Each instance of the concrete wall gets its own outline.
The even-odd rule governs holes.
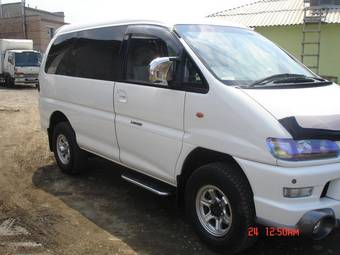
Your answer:
[[[38,15],[39,16],[43,19],[49,20],[53,22],[60,23],[64,23],[64,13],[62,12],[57,12],[55,13],[51,12],[47,12],[42,10],[26,7],[26,11],[25,11],[27,16],[34,16]]]
[[[2,7],[3,18],[17,17],[22,15],[22,7],[21,3],[13,3],[9,4],[3,4]]]
[[[25,9],[26,16],[37,16],[37,15],[42,17],[42,19],[47,19],[51,21],[59,22],[64,23],[64,13],[62,12],[49,12],[42,10],[34,8],[31,8],[26,6]],[[3,4],[2,7],[3,18],[7,18],[18,17],[22,16],[22,5],[19,1],[19,3],[15,3]]]
[[[337,77],[337,81],[340,82],[340,24],[323,24],[321,30],[321,37],[320,60],[320,76],[332,76]],[[261,34],[274,42],[291,53],[300,60],[301,56],[302,29],[302,25],[296,25],[292,26],[281,26],[261,27],[257,27],[255,30]],[[315,58],[310,58],[306,57],[306,65],[313,65],[315,61]],[[305,49],[308,52],[313,52],[315,46],[312,45]],[[312,40],[314,38],[308,38],[308,40]]]
[[[42,19],[40,16],[26,16],[27,38],[32,39],[34,43],[34,49],[44,52],[49,44],[50,38],[48,32],[48,28],[52,26],[55,30],[64,24],[60,23],[55,23],[55,22]],[[17,17],[11,18],[0,19],[0,38],[11,39],[24,39],[23,25],[21,17]]]
[[[43,19],[41,19],[40,30],[40,39],[42,47],[43,49],[44,47],[44,53],[51,39],[49,33],[49,28],[53,28],[54,30],[54,32],[60,27],[65,24],[63,23],[58,23],[51,21]]]

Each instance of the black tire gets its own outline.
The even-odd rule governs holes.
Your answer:
[[[12,88],[14,87],[14,79],[9,76],[6,76],[6,86]]]
[[[185,190],[185,197],[186,215],[193,226],[196,232],[203,241],[211,248],[218,251],[222,250],[230,254],[241,252],[254,244],[257,238],[248,236],[248,228],[255,226],[255,219],[256,215],[252,191],[248,182],[241,169],[235,164],[224,162],[217,162],[205,165],[195,170],[187,182]],[[230,207],[232,214],[231,218],[232,220],[228,232],[221,236],[217,236],[209,233],[199,219],[199,214],[196,209],[196,196],[199,196],[200,189],[212,185],[222,191],[229,201]],[[211,206],[207,211],[213,211]],[[213,219],[212,225],[215,223]]]
[[[64,173],[73,175],[82,172],[86,170],[87,162],[87,153],[80,149],[76,141],[76,137],[73,129],[68,122],[59,122],[55,127],[53,133],[52,142],[54,155],[58,166]],[[64,136],[69,146],[69,153],[70,157],[67,163],[63,160],[58,152],[57,145],[57,140],[59,136]]]

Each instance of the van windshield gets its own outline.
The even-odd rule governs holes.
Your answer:
[[[243,85],[250,85],[257,81],[274,75],[283,74],[291,74],[312,77],[316,76],[272,42],[260,35],[248,29],[223,26],[213,25],[176,25],[175,30],[187,43],[206,66],[219,80],[228,85],[232,85],[236,86]]]
[[[40,66],[41,62],[41,54],[37,52],[21,52],[19,53],[15,53],[15,65],[19,67],[32,66]]]

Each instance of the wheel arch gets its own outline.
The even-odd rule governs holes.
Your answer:
[[[179,205],[183,205],[184,199],[183,201],[185,187],[187,182],[190,177],[195,171],[199,167],[210,163],[217,162],[228,162],[232,164],[235,168],[233,169],[239,169],[241,173],[247,182],[251,190],[253,196],[253,190],[248,178],[245,172],[237,162],[231,155],[208,149],[200,147],[197,147],[190,152],[185,159],[183,164],[182,169],[179,175],[177,175],[177,198]]]
[[[66,115],[59,111],[56,111],[51,114],[49,122],[49,126],[47,130],[48,134],[49,145],[50,151],[53,151],[52,144],[52,140],[54,129],[57,124],[61,122],[67,122],[72,126],[70,122],[66,116]]]

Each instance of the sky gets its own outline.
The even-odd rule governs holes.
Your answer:
[[[65,11],[65,21],[69,23],[77,23],[107,20],[122,19],[138,19],[142,18],[147,19],[153,19],[172,22],[189,18],[198,19],[213,13],[255,1],[256,0],[169,0],[168,1],[160,0],[86,0],[26,0],[26,4],[33,8],[37,7],[44,10],[51,11]],[[2,0],[2,4],[21,1],[19,0]]]

